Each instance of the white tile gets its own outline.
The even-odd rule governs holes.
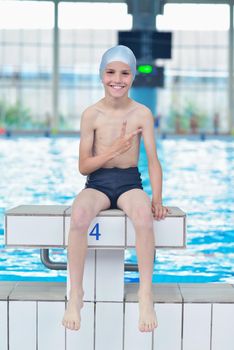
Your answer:
[[[78,349],[85,350],[93,350],[94,348],[94,303],[89,302],[85,302],[83,307],[81,311],[81,327],[79,331],[74,331],[66,330],[67,334],[66,338],[67,346],[66,350],[80,350]]]
[[[124,350],[152,350],[152,340],[153,334],[151,331],[150,333],[140,332],[138,328],[138,322],[139,316],[138,307],[138,303],[126,303],[125,306],[125,317],[124,324],[125,322],[124,341]]]
[[[100,217],[95,218],[90,225],[88,232],[88,246],[118,246],[123,247],[125,244],[125,217]],[[65,241],[67,246],[68,236],[70,224],[70,218],[66,216],[65,221]]]
[[[182,321],[182,304],[171,304],[162,303],[154,305],[156,311],[158,322],[158,326],[154,333],[154,350],[181,350]],[[167,335],[170,334],[170,336]]]
[[[17,350],[21,349],[26,350],[36,350],[36,302],[20,301],[10,301],[9,308],[9,350]]]
[[[183,247],[184,243],[184,232],[185,228],[184,226],[185,220],[181,217],[167,217],[166,219],[159,221],[154,220],[154,227],[155,239],[156,247]],[[135,246],[135,231],[131,220],[127,217],[127,246]]]
[[[179,246],[179,247],[184,245],[184,219],[182,218],[178,218],[172,217],[174,218],[167,218],[164,220],[158,221],[154,221],[154,225],[155,235],[156,244],[158,247],[163,246]]]
[[[7,350],[8,345],[7,342],[7,301],[0,301],[0,349],[3,350]]]
[[[96,301],[123,301],[124,291],[124,250],[100,250],[102,249],[96,251]]]
[[[212,333],[212,350],[234,350],[234,304],[214,304],[213,307]]]
[[[63,217],[55,217],[47,216],[49,217],[40,216],[37,217],[33,216],[7,216],[7,245],[28,245],[32,246],[39,245],[54,246],[63,244]]]
[[[118,350],[122,349],[123,341],[123,303],[101,303],[97,302],[96,305],[96,318],[95,322],[96,330],[96,335],[95,340],[96,338],[95,350]]]
[[[65,306],[65,302],[38,302],[38,350],[50,350],[48,349],[65,350],[65,329],[62,325],[62,319],[64,314]]]
[[[211,304],[199,304],[193,303],[195,304],[184,304],[184,318],[183,341],[183,350],[210,350],[210,338],[211,316]]]
[[[87,301],[94,301],[95,299],[95,250],[87,250],[87,254],[85,264],[83,281],[84,295],[84,300]],[[69,271],[67,274],[67,296],[69,296],[70,286],[70,280]]]

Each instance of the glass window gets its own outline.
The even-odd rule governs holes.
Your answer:
[[[164,10],[164,15],[157,16],[156,22],[158,30],[169,30],[173,32],[173,39],[172,60],[159,60],[156,62],[165,66],[166,72],[166,81],[165,88],[158,90],[158,102],[157,111],[162,117],[162,125],[164,130],[182,132],[190,132],[190,123],[192,118],[196,118],[199,131],[214,131],[213,124],[214,115],[218,113],[221,120],[227,121],[228,101],[228,39],[229,17],[229,9],[228,5],[186,4],[166,4]],[[223,132],[227,132],[227,122],[222,122],[221,128]]]
[[[0,89],[0,106],[5,105],[1,115],[0,126],[22,129],[23,128],[32,128],[45,127],[45,122],[47,113],[52,113],[52,94],[51,87],[52,65],[52,53],[53,3],[46,1],[0,1]]]
[[[165,4],[164,14],[156,17],[156,29],[172,31],[173,37],[172,59],[158,60],[154,63],[165,66],[165,87],[157,90],[158,96],[156,110],[162,117],[162,128],[167,131],[175,131],[179,118],[181,123],[180,132],[189,132],[189,122],[192,115],[196,113],[200,130],[212,131],[213,116],[218,113],[222,122],[222,131],[227,131],[228,91],[228,45],[229,5],[211,4]],[[52,1],[0,1],[0,106],[4,103],[4,111],[18,105],[29,111],[32,128],[45,127],[49,125],[53,114],[52,107],[52,84],[54,5]],[[59,101],[60,128],[78,129],[81,113],[88,106],[102,97],[103,91],[98,72],[101,56],[106,49],[117,44],[118,30],[131,30],[132,16],[128,14],[126,3],[75,3],[63,1],[59,3],[59,62],[60,66]],[[29,121],[16,122],[17,129],[31,126]],[[1,115],[0,126],[8,124],[6,118]],[[102,12],[102,17],[96,14]],[[17,12],[17,16],[11,15]]]

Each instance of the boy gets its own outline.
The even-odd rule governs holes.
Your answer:
[[[154,135],[154,122],[153,117],[149,109],[128,97],[128,93],[136,73],[136,60],[132,51],[126,46],[118,45],[106,51],[103,56],[100,65],[100,75],[105,91],[105,96],[95,104],[85,110],[81,119],[81,133],[79,155],[79,171],[84,175],[88,175],[85,189],[81,191],[73,202],[68,245],[68,255],[71,287],[68,304],[63,320],[63,325],[72,330],[78,330],[80,326],[80,311],[83,305],[83,290],[82,285],[84,265],[87,247],[87,231],[92,220],[102,209],[117,208],[123,210],[133,223],[136,233],[136,248],[140,278],[140,285],[138,293],[139,301],[139,330],[143,332],[150,332],[157,327],[157,318],[153,307],[152,292],[152,278],[155,247],[153,229],[153,219],[164,219],[168,209],[162,205],[162,173],[160,164],[157,157]],[[149,173],[153,194],[151,202],[147,194],[143,191],[140,174],[137,167],[139,154],[139,147],[141,134],[143,138],[148,160]]]

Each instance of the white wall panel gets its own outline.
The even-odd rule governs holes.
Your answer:
[[[214,304],[213,306],[212,339],[212,350],[234,350],[234,304]]]
[[[62,324],[62,319],[64,314],[65,308],[65,302],[38,302],[38,350],[50,350],[48,349],[65,350],[65,329]]]
[[[9,350],[17,350],[21,349],[26,350],[36,350],[36,302],[22,301],[10,301],[9,308]]]
[[[210,345],[211,309],[211,304],[202,304],[195,303],[191,304],[184,304],[184,318],[183,341],[183,350],[210,350]]]
[[[156,312],[158,321],[158,326],[154,333],[154,350],[181,350],[181,339],[182,317],[182,304],[168,304],[164,303],[162,304],[156,304],[155,307]]]
[[[7,301],[0,301],[0,349],[3,350],[7,350],[7,345],[8,347],[7,340]]]
[[[96,323],[95,321],[96,328],[96,341],[95,350],[122,350],[123,340],[123,303],[106,303],[96,302]],[[131,350],[135,350],[133,347]]]

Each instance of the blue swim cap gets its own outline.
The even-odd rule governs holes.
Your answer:
[[[126,46],[120,45],[115,46],[109,49],[103,54],[100,65],[99,70],[100,77],[102,80],[102,76],[105,68],[110,62],[117,61],[119,61],[125,63],[130,66],[130,69],[133,76],[133,80],[135,78],[136,70],[136,59],[134,54],[131,49]]]

